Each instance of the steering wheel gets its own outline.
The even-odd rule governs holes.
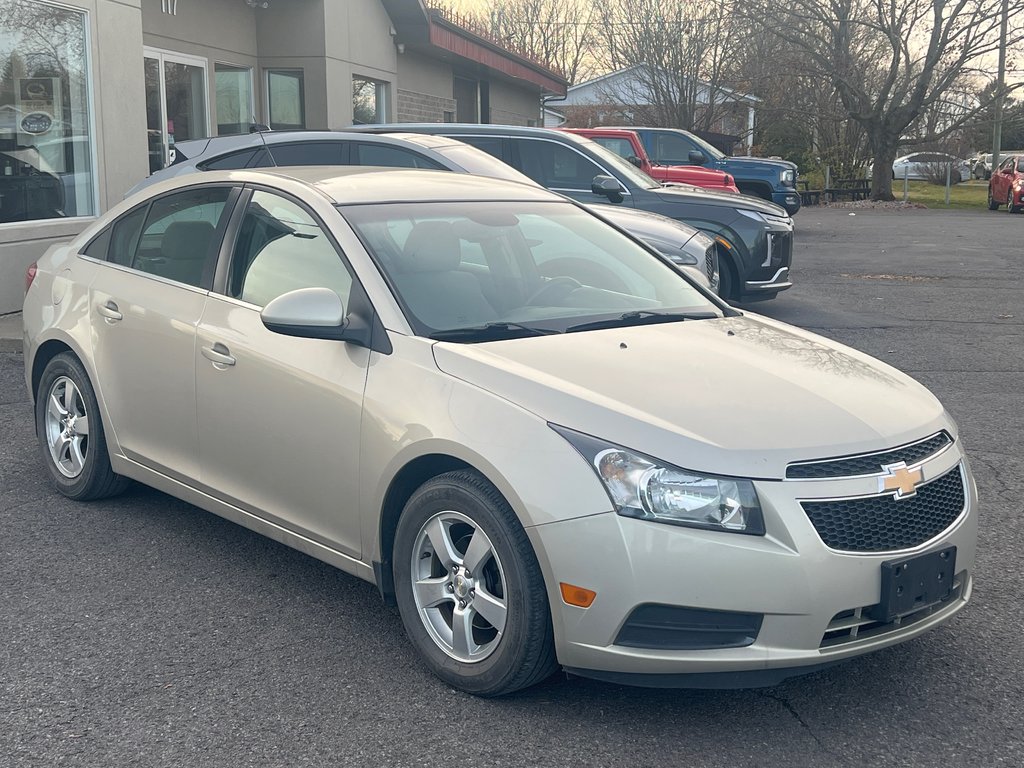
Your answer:
[[[536,306],[551,305],[554,297],[547,294],[555,294],[560,299],[565,297],[577,289],[583,287],[579,281],[569,276],[557,276],[549,279],[525,300],[525,306]],[[540,301],[543,297],[545,301]]]

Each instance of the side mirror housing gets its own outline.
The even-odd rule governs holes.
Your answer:
[[[633,165],[638,168],[642,168],[642,160],[638,156],[634,155],[630,155],[628,158],[628,162],[629,162]]]
[[[611,176],[599,174],[592,179],[592,193],[605,197],[612,203],[620,203],[623,199],[623,193],[622,186],[618,180]]]
[[[294,290],[281,295],[269,302],[260,313],[263,324],[270,331],[288,336],[346,341],[365,347],[370,347],[370,327],[357,316],[346,317],[344,302],[336,292],[328,288],[314,287]]]
[[[688,159],[691,164],[698,165],[703,165],[707,159],[706,155],[701,150],[691,150],[688,154]]]

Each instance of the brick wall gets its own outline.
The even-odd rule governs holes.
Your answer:
[[[456,101],[451,98],[447,98],[397,89],[396,122],[445,122],[445,112],[455,113],[456,107]]]

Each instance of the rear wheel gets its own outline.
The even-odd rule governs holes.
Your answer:
[[[991,211],[998,210],[1000,203],[996,200],[995,200],[992,193],[992,188],[989,184],[987,198],[988,205],[988,209]]]
[[[120,493],[129,483],[128,479],[114,473],[111,467],[95,393],[84,367],[73,354],[66,352],[54,357],[44,369],[36,395],[36,426],[44,462],[54,486],[67,497],[82,501],[104,498]]]
[[[398,606],[409,638],[433,673],[452,686],[480,696],[499,696],[533,685],[550,675],[556,668],[550,610],[540,568],[530,544],[512,509],[498,491],[478,473],[458,470],[435,477],[418,489],[408,502],[399,521],[394,548],[394,573]]]

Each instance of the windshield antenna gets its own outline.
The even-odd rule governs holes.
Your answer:
[[[250,133],[255,133],[259,134],[263,145],[270,159],[272,167],[279,167],[266,140],[263,132],[271,130],[268,126],[257,123],[256,120],[255,115],[252,115],[252,122],[250,126]]]

